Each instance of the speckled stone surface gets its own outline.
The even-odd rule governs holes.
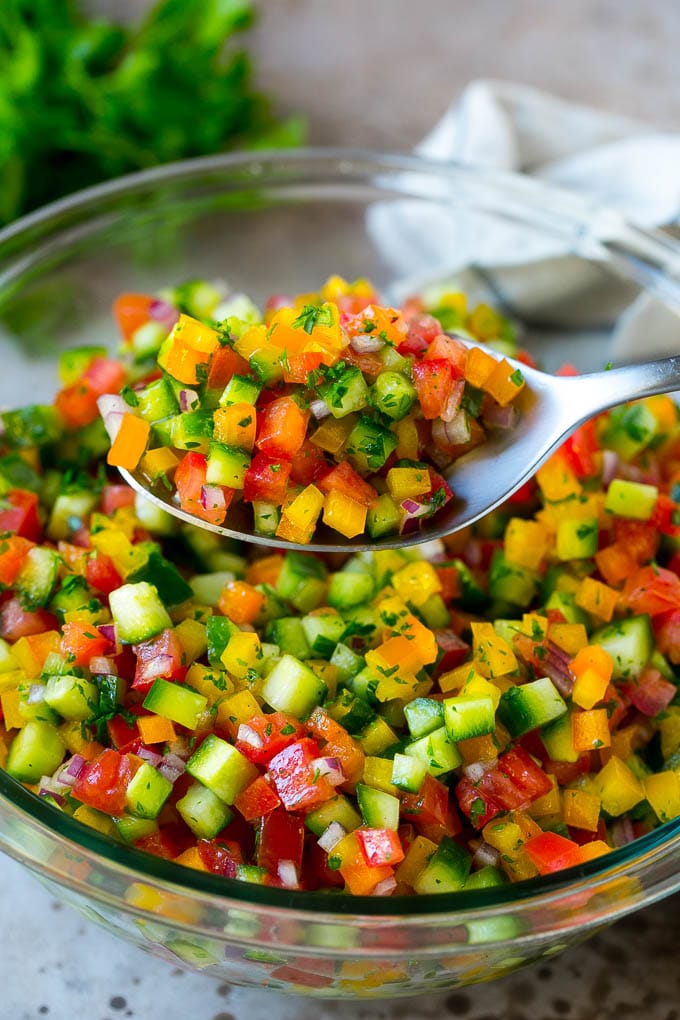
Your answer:
[[[468,80],[479,76],[511,78],[550,89],[566,97],[652,120],[660,125],[680,129],[680,4],[675,0],[511,0],[474,0],[342,0],[261,0],[262,19],[253,39],[262,87],[276,91],[281,110],[306,109],[310,116],[312,141],[405,149],[422,137]],[[625,920],[578,948],[497,982],[431,998],[387,1003],[313,1002],[223,986],[204,976],[183,973],[117,940],[55,902],[33,877],[7,858],[0,858],[0,1020],[158,1020],[407,1020],[412,1017],[475,1020],[676,1020],[680,1015],[680,914],[676,897]],[[144,6],[142,0],[96,0],[98,9],[128,13]]]

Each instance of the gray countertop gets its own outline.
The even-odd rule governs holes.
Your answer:
[[[648,119],[669,128],[680,126],[680,4],[671,0],[573,0],[565,4],[547,0],[474,0],[418,0],[261,0],[262,20],[252,39],[261,86],[278,94],[280,111],[307,110],[313,142],[407,149],[420,139],[469,80],[482,76],[514,79],[543,87],[569,98]],[[2,857],[0,908],[0,1020],[117,1020],[121,1018],[180,1020],[395,1020],[412,1017],[458,1017],[473,1020],[624,1020],[678,1020],[680,977],[676,963],[680,937],[680,918],[674,898],[624,920],[579,948],[497,982],[427,999],[351,1004],[314,1002],[228,987],[200,975],[185,974],[118,941],[55,902],[39,883],[12,861]],[[143,0],[97,0],[101,10],[131,12],[143,6]]]

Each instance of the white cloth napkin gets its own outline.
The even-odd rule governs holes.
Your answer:
[[[601,206],[620,210],[629,221],[643,227],[680,227],[680,136],[662,132],[644,123],[566,101],[527,86],[502,81],[482,80],[470,84],[415,151],[429,158],[526,175],[592,200],[593,209]],[[468,289],[483,280],[488,293],[522,316],[549,324],[558,321],[585,328],[610,324],[627,308],[619,320],[611,353],[621,359],[640,359],[642,332],[644,357],[680,350],[680,317],[648,294],[631,303],[632,288],[611,281],[594,265],[574,256],[573,239],[538,235],[527,242],[526,232],[456,211],[445,213],[417,202],[400,200],[379,205],[370,213],[369,230],[401,282],[395,288],[395,297],[402,297],[415,284],[451,280]]]

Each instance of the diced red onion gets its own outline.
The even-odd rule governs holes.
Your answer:
[[[479,870],[484,867],[490,866],[497,867],[500,862],[500,852],[489,844],[483,841],[473,855],[472,865],[474,870]]]
[[[371,894],[373,896],[387,896],[391,894],[397,886],[397,882],[394,876],[389,876],[376,885]]]
[[[146,747],[142,747],[136,752],[137,756],[143,759],[155,768],[159,765],[162,760],[162,755]]]
[[[167,302],[161,299],[156,299],[151,304],[149,311],[150,318],[164,326],[169,333],[173,328],[179,317],[179,311],[173,306]]]
[[[41,703],[44,701],[45,693],[45,685],[41,684],[32,684],[29,688],[27,702],[32,705]]]
[[[316,399],[310,403],[309,408],[313,416],[318,420],[325,418],[330,414],[330,408],[324,399]]]
[[[293,307],[295,303],[293,296],[277,293],[269,296],[266,301],[265,306],[266,310],[277,310],[286,307]]]
[[[186,762],[191,756],[192,752],[189,745],[189,741],[187,737],[181,736],[175,740],[167,744],[168,749],[168,753]]]
[[[511,404],[504,407],[501,406],[494,401],[485,406],[482,418],[482,423],[490,428],[501,429],[505,430],[514,428],[517,424],[519,417],[519,412],[517,408]]]
[[[463,396],[465,383],[462,378],[453,385],[445,406],[440,415],[442,421],[448,424],[454,420],[459,411]]]
[[[420,517],[424,516],[429,512],[430,508],[429,504],[421,503],[407,496],[401,503],[401,508],[409,517]]]
[[[105,428],[111,441],[115,440],[123,420],[123,416],[131,411],[131,409],[122,396],[115,394],[104,394],[97,398],[97,406],[104,423]]]
[[[318,839],[318,844],[322,849],[328,853],[332,850],[341,839],[347,834],[345,828],[337,821],[331,822]]]
[[[102,624],[97,628],[102,636],[108,640],[114,648],[118,648],[117,639],[116,628],[114,624]]]
[[[632,822],[626,815],[615,820],[611,827],[610,833],[614,846],[618,847],[626,845],[632,842],[635,838],[633,826]]]
[[[189,389],[181,389],[178,395],[179,403],[181,412],[190,412],[199,402],[199,395],[195,390]]]
[[[186,771],[186,763],[182,758],[170,752],[163,756],[162,760],[158,768],[159,773],[163,775],[169,782],[173,783]]]
[[[237,734],[237,741],[238,741],[256,749],[261,749],[264,745],[264,741],[258,732],[246,724],[240,724]]]
[[[368,334],[359,334],[352,337],[350,341],[350,346],[355,352],[360,354],[377,352],[384,347],[384,341],[379,337]]]
[[[452,462],[450,454],[434,445],[428,450],[429,458],[435,467],[442,471],[446,470],[450,466]]]
[[[145,680],[168,676],[171,672],[174,664],[174,660],[171,654],[165,653],[162,653],[143,663],[139,674],[141,679]]]
[[[201,504],[204,509],[219,510],[226,510],[226,502],[224,493],[222,489],[219,485],[214,485],[210,484],[201,486]]]
[[[335,757],[321,757],[316,759],[312,763],[312,768],[332,786],[336,786],[340,785],[346,781],[342,771],[341,761]]]
[[[435,419],[432,426],[432,436],[435,443],[444,449],[459,446],[470,441],[471,434],[468,416],[464,409],[459,408],[450,420]]]
[[[295,889],[299,888],[299,881],[296,867],[293,861],[287,860],[282,860],[278,862],[278,876],[283,886],[289,889]]]
[[[496,757],[492,759],[476,762],[464,765],[462,770],[465,776],[473,782],[477,782],[489,771],[497,767],[498,761]]]
[[[73,777],[73,781],[78,778],[86,764],[86,759],[81,755],[76,753],[71,758],[65,770],[64,776]],[[67,781],[64,777],[62,781]]]
[[[93,656],[90,661],[89,668],[91,674],[106,676],[117,676],[118,672],[116,664],[113,658],[104,656]]]
[[[51,788],[45,784],[44,780],[41,780],[39,787],[38,794],[39,797],[49,797],[55,800],[59,806],[64,806],[66,802],[65,796],[63,795],[64,791]]]
[[[435,563],[447,559],[447,555],[446,548],[442,540],[438,539],[433,540],[423,543],[417,547],[419,552],[423,559],[431,563]]]
[[[602,483],[604,488],[607,488],[617,475],[619,464],[619,456],[612,450],[604,450],[602,456]]]
[[[561,695],[570,697],[575,679],[570,669],[571,657],[552,641],[548,641],[545,646],[545,654],[541,663],[541,669],[544,674],[549,677]]]

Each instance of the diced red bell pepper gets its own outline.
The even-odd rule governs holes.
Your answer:
[[[260,451],[252,460],[245,474],[243,494],[243,498],[245,502],[262,501],[279,505],[283,503],[286,497],[288,482],[291,472],[291,462],[283,459],[279,460],[273,458]]]
[[[288,812],[283,808],[278,808],[262,818],[259,825],[256,856],[258,866],[263,867],[274,876],[278,876],[278,865],[280,861],[292,861],[299,873],[302,864],[305,828],[301,818]]]
[[[198,853],[203,863],[212,873],[231,878],[235,877],[237,864],[243,863],[243,857],[241,849],[238,843],[234,841],[213,839],[212,840],[202,839],[197,842]]]
[[[85,574],[88,584],[96,590],[108,595],[123,584],[123,579],[115,567],[112,559],[97,549],[88,559],[85,568]]]
[[[92,624],[82,621],[72,621],[63,624],[61,643],[61,653],[67,658],[71,665],[78,667],[88,665],[92,657],[104,656],[111,647],[111,642]]]
[[[562,446],[561,451],[568,465],[577,477],[582,478],[597,474],[599,467],[597,455],[600,448],[596,434],[594,420],[586,421]]]
[[[284,382],[306,385],[309,374],[319,369],[324,362],[324,355],[322,352],[311,351],[289,354],[284,364],[283,375]]]
[[[324,756],[339,758],[343,774],[348,782],[357,782],[361,777],[365,763],[365,756],[360,746],[341,724],[332,719],[322,708],[316,708],[308,720],[306,725],[309,732],[318,740],[324,742],[323,751]]]
[[[116,749],[122,752],[126,752],[137,746],[140,740],[139,733],[136,723],[131,724],[124,716],[118,714],[106,721],[106,728],[110,741]]]
[[[76,382],[60,390],[55,397],[54,404],[61,418],[69,429],[76,429],[81,428],[95,421],[99,415],[97,404],[97,396],[87,380],[81,379]]]
[[[553,873],[580,863],[581,857],[579,845],[574,841],[552,832],[543,832],[528,840],[523,844],[523,849],[542,875]]]
[[[18,536],[10,536],[0,539],[0,584],[8,587],[13,584],[20,571],[29,550],[33,547],[34,543],[26,538]]]
[[[335,795],[334,789],[323,776],[319,775],[318,770],[313,763],[320,755],[319,748],[315,741],[305,738],[287,747],[276,755],[269,763],[269,775],[284,806],[290,811],[308,810],[315,806],[328,800]]]
[[[113,304],[113,313],[121,333],[125,341],[130,341],[135,332],[151,318],[151,307],[155,299],[151,296],[140,294],[123,293],[117,297]]]
[[[405,855],[396,831],[382,828],[359,828],[355,832],[366,863],[370,866],[376,866],[387,865],[394,866],[402,861]]]
[[[284,396],[271,401],[257,416],[257,434],[256,445],[263,453],[272,458],[281,458],[291,461],[304,443],[310,411],[302,410],[292,397]]]
[[[126,484],[121,484],[116,483],[105,485],[102,491],[101,498],[101,512],[107,516],[111,516],[117,509],[128,506],[133,506],[135,502],[135,493],[133,489]]]
[[[118,816],[124,812],[127,786],[136,771],[130,757],[115,750],[107,748],[91,761],[86,763],[71,789],[75,799],[109,815]]]
[[[268,764],[275,755],[285,748],[299,740],[304,736],[306,729],[295,717],[282,712],[275,712],[270,714],[253,716],[248,721],[247,726],[253,733],[252,740],[247,737],[237,738],[235,743],[238,750],[254,764]]]
[[[34,542],[39,540],[42,530],[38,514],[38,498],[36,493],[21,489],[11,489],[4,498],[9,505],[0,509],[0,532],[13,532],[18,536]]]
[[[535,800],[549,792],[552,788],[552,782],[541,766],[537,764],[531,756],[524,748],[518,746],[500,755],[498,762],[498,767],[502,773],[510,779],[514,786],[531,801]]]
[[[326,473],[328,466],[324,453],[317,445],[306,439],[299,451],[295,455],[292,460],[291,479],[296,483],[305,486],[315,482]]]
[[[214,487],[208,485],[206,476],[207,470],[207,458],[202,454],[190,451],[182,459],[175,470],[174,481],[180,500],[181,509],[203,520],[216,525],[222,524],[225,518],[227,509],[233,497],[233,490],[221,486],[217,487],[223,497],[218,501],[206,497],[206,493]]]
[[[187,671],[184,652],[180,641],[173,629],[167,628],[154,638],[134,646],[136,665],[132,689],[147,694],[157,677],[171,681],[182,682],[185,678]]]
[[[446,407],[454,382],[454,373],[450,361],[438,360],[416,362],[412,367],[413,377],[420,405],[425,419],[432,420],[440,417]]]
[[[559,786],[567,786],[576,780],[580,775],[584,775],[591,771],[591,752],[585,752],[579,756],[576,762],[561,762],[550,760],[546,753],[544,760],[544,766],[546,773],[554,775]]]
[[[370,507],[377,501],[378,497],[376,490],[357,473],[348,461],[342,461],[327,472],[315,483],[323,493],[328,494],[333,491],[337,491],[363,505]]]
[[[447,809],[449,804],[448,789],[428,773],[426,775],[420,790],[416,793],[400,792],[401,817],[406,820],[412,822],[419,831],[422,825],[445,824],[447,820]]]
[[[249,376],[250,372],[248,362],[227,344],[216,349],[211,358],[208,370],[207,385],[209,389],[223,389],[234,375]]]
[[[676,521],[678,514],[678,506],[676,502],[667,495],[660,493],[650,521],[659,532],[670,537],[677,537],[680,533],[680,526]]]
[[[440,333],[432,341],[423,356],[423,361],[438,360],[448,361],[452,366],[454,378],[462,378],[464,374],[468,351],[467,347],[460,341],[445,334]]]
[[[252,822],[269,814],[281,805],[281,800],[272,786],[264,776],[260,776],[241,792],[234,802],[235,806],[247,822]]]

